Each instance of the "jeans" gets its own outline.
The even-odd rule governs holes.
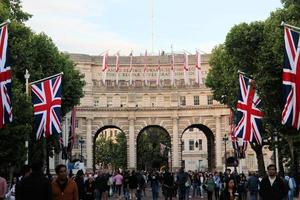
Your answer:
[[[258,198],[258,192],[256,191],[250,191],[250,200],[257,200]]]

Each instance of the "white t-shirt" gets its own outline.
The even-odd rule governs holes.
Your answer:
[[[269,179],[271,186],[272,186],[276,178],[276,176],[273,178],[272,179],[269,175]]]

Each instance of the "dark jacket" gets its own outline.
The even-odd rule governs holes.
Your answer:
[[[231,194],[227,191],[229,190],[225,189],[221,192],[220,199],[221,200],[230,200]],[[232,195],[234,198],[236,190],[234,188]]]
[[[287,194],[287,189],[285,185],[283,180],[277,176],[272,186],[271,185],[271,184],[268,177],[264,177],[261,182],[260,184],[260,188],[259,193],[263,200],[282,200]]]
[[[27,177],[23,178],[16,188],[17,197],[16,200],[42,200],[48,200],[52,199],[51,194],[51,185],[47,178],[41,173],[37,172],[33,172]]]

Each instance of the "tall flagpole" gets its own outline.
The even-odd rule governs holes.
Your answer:
[[[25,90],[26,95],[28,98],[29,92],[29,81],[30,75],[27,69],[26,68],[24,77],[26,81],[25,84],[26,89]],[[25,148],[27,149],[26,158],[25,164],[28,165],[29,161],[28,163],[29,157],[29,151],[28,146],[29,148],[28,141],[28,136],[25,142]]]

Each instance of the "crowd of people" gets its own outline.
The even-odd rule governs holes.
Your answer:
[[[55,171],[56,175],[52,176],[44,176],[41,163],[35,163],[31,167],[25,166],[20,177],[14,176],[8,187],[5,178],[0,177],[0,200],[8,199],[9,200],[92,200],[123,199],[128,200],[135,199],[140,200],[149,195],[153,200],[162,199],[168,200],[175,199],[183,200],[207,198],[209,200],[215,199],[216,200],[260,200],[292,200],[298,195],[298,185],[296,179],[290,176],[280,177],[277,174],[275,165],[269,165],[267,169],[267,176],[261,177],[254,173],[249,173],[247,177],[243,174],[238,174],[228,169],[224,173],[218,172],[213,173],[209,172],[185,171],[183,167],[176,173],[170,172],[166,169],[162,171],[144,171],[138,172],[134,171],[116,171],[112,173],[107,170],[99,170],[96,174],[84,173],[81,169],[74,175],[67,171],[67,167],[63,164],[56,166]]]

